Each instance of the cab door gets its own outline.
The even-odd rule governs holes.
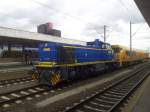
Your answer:
[[[59,63],[62,64],[70,64],[75,63],[75,51],[74,50],[76,49],[68,47],[62,47],[64,46],[58,48],[58,55]]]

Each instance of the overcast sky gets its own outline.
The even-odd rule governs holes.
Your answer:
[[[119,44],[129,46],[129,24],[130,20],[133,24],[132,26],[133,32],[133,47],[143,49],[147,49],[150,45],[149,46],[150,40],[150,30],[148,26],[137,7],[133,0],[0,0],[0,26],[8,27],[12,28],[19,29],[36,32],[36,26],[43,23],[49,22],[53,23],[54,28],[58,29],[62,31],[62,36],[66,38],[70,38],[72,39],[88,41],[93,40],[97,38],[103,40],[103,26],[106,25],[107,27],[107,42],[113,44]]]

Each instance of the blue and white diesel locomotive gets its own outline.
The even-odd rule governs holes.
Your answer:
[[[39,46],[39,62],[35,67],[33,74],[33,78],[36,79],[38,79],[41,84],[45,84],[47,85],[54,86],[63,81],[72,80],[78,78],[87,77],[87,73],[88,74],[99,71],[109,68],[109,67],[113,61],[113,51],[111,48],[110,44],[102,42],[97,39],[95,41],[91,42],[87,42],[86,46],[76,45],[57,43],[41,43]]]

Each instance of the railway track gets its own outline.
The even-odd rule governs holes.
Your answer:
[[[39,97],[43,95],[45,95],[56,91],[52,89],[47,89],[42,87],[44,86],[38,85],[36,85],[36,86],[24,88],[22,89],[16,90],[9,92],[0,94],[0,108],[6,107],[10,104],[15,102],[16,103],[18,104],[23,102],[23,100],[32,100],[34,96],[35,97]],[[57,90],[62,90],[62,88],[70,87],[68,86],[70,85],[65,85],[65,87],[57,88]],[[136,70],[134,73],[135,74],[139,72],[141,72],[141,69],[144,69],[142,68],[140,69],[139,68],[137,72]],[[25,80],[29,81],[28,77],[27,79],[23,79],[25,82]],[[70,112],[68,109],[67,112]],[[133,75],[132,73],[131,75]],[[14,80],[13,78],[12,80]],[[94,96],[96,96],[95,94]],[[5,83],[6,85],[6,82]]]
[[[0,94],[0,107],[4,107],[10,104],[10,103],[17,102],[15,103],[19,103],[23,102],[20,100],[24,99],[31,100],[33,96],[38,97],[39,97],[39,94],[41,94],[47,91],[49,91],[49,89],[44,89],[42,86],[38,85],[36,86],[31,87],[20,89],[21,90],[10,91],[12,92],[4,93]]]
[[[14,79],[2,80],[0,80],[0,87],[9,86],[13,84],[16,84],[21,83],[19,84],[26,82],[34,81],[31,76],[27,76],[27,77],[18,78]]]
[[[124,100],[126,100],[131,93],[147,78],[150,73],[148,66],[143,69],[144,70],[139,70],[132,74],[120,80],[113,84],[108,86],[102,90],[100,90],[90,96],[85,98],[85,99],[80,100],[80,102],[74,103],[73,106],[65,108],[64,112],[112,112],[117,109],[122,104]]]
[[[36,85],[36,86],[24,88],[22,89],[16,90],[9,92],[0,94],[0,108],[5,108],[11,106],[11,104],[15,104],[13,103],[19,104],[23,102],[25,100],[31,100],[35,98],[40,98],[38,97],[50,94],[56,94],[54,93],[62,90],[64,89],[62,88],[66,89],[70,87],[70,86],[67,85],[63,87],[53,88],[46,88],[41,85]]]

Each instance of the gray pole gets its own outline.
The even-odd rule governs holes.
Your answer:
[[[104,43],[106,43],[106,26],[104,24]]]
[[[132,54],[132,23],[130,21],[130,54]]]

